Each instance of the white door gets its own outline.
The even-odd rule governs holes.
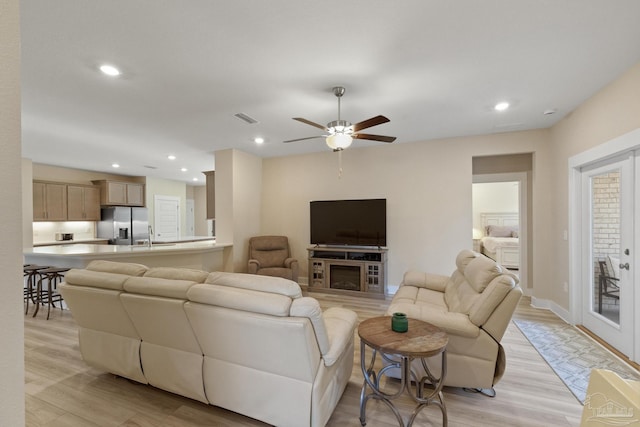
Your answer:
[[[176,197],[156,195],[154,199],[154,234],[157,241],[172,241],[177,240],[180,236],[180,231],[179,227],[180,223],[180,199]]]
[[[582,226],[583,246],[581,251],[582,303],[582,315],[583,325],[628,357],[633,357],[634,341],[633,307],[634,259],[634,157],[632,152],[610,160],[606,160],[591,166],[582,168]]]

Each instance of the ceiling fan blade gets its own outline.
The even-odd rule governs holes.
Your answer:
[[[381,124],[386,123],[390,121],[387,117],[380,115],[374,117],[367,120],[362,121],[353,125],[353,131],[356,132],[371,127]]]
[[[297,117],[299,118],[294,118],[292,119],[309,125],[310,125],[323,130],[328,132],[328,128],[326,126],[322,125],[316,123],[303,118],[301,118]]]
[[[326,137],[324,135],[320,135],[318,136],[308,137],[289,140],[282,141],[285,143],[295,142],[300,141],[313,139]]]
[[[371,140],[389,143],[396,141],[396,137],[367,134],[359,133],[357,134],[353,134],[352,137],[356,139],[362,139]]]

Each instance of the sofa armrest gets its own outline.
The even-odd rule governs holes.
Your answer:
[[[404,313],[410,318],[427,322],[437,326],[449,334],[452,335],[470,338],[476,338],[480,333],[480,328],[471,322],[469,318],[466,314],[455,312],[450,312],[439,310],[435,310],[428,305],[420,305],[409,303],[392,303],[387,310],[387,314],[398,312]]]
[[[444,292],[447,284],[450,278],[449,276],[421,272],[413,270],[405,272],[401,286],[406,285],[430,289],[439,292]]]
[[[248,262],[248,273],[252,274],[256,274],[259,268],[260,268],[260,264],[258,260],[254,259],[249,259]]]
[[[350,310],[338,307],[333,307],[326,310],[323,314],[324,321],[329,339],[329,350],[323,356],[325,366],[332,366],[343,354],[350,346],[349,345],[354,339],[354,332],[357,326],[358,321],[356,313]]]
[[[298,266],[298,260],[290,257],[285,259],[284,263],[284,267],[293,269],[294,267],[297,268]]]
[[[285,267],[291,269],[292,273],[291,279],[296,282],[298,281],[299,269],[299,264],[297,259],[291,258],[290,257],[285,259]]]

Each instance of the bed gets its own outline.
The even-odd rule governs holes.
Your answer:
[[[518,269],[520,260],[519,223],[519,217],[518,213],[482,213],[481,216],[483,236],[481,239],[481,252],[498,263],[509,269]]]

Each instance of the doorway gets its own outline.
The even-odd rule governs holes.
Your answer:
[[[518,275],[520,279],[520,285],[525,295],[532,295],[534,282],[532,269],[530,267],[533,263],[533,227],[532,223],[533,201],[533,173],[534,153],[529,153],[476,156],[472,157],[472,183],[507,182],[518,182],[518,205],[517,216],[519,247],[517,256],[518,262]],[[508,218],[502,219],[506,221],[512,221]]]
[[[635,236],[634,230],[640,225],[636,212],[640,212],[640,131],[636,131],[570,158],[570,197],[569,216],[571,235],[569,248],[571,293],[570,297],[571,315],[574,322],[583,326],[636,363],[640,358],[640,318],[634,315],[634,308],[640,306],[640,293],[637,289],[634,267],[638,265],[639,238]]]
[[[513,272],[519,277],[520,285],[526,294],[530,294],[527,284],[528,277],[527,248],[528,233],[527,208],[527,173],[507,173],[474,175],[472,189],[473,223],[473,249],[487,256]],[[497,234],[491,233],[492,229],[496,230]]]

